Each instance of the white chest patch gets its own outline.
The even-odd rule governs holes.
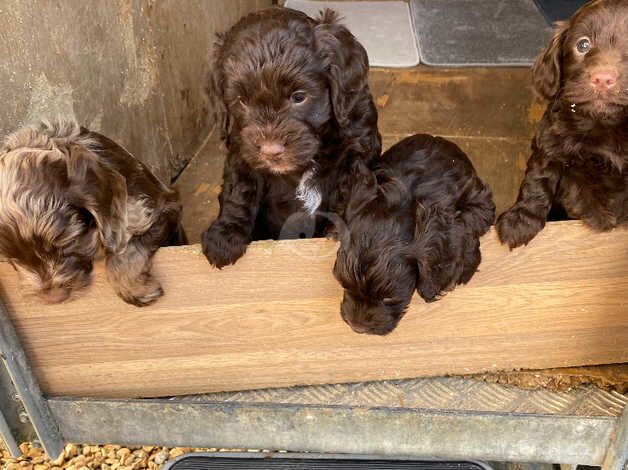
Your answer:
[[[315,170],[311,169],[304,173],[296,189],[296,198],[302,202],[306,212],[311,215],[318,209],[322,201],[322,196],[314,180]]]

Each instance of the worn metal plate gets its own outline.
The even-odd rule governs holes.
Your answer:
[[[239,392],[231,392],[197,395],[173,398],[178,401],[205,401],[255,403],[274,403],[360,407],[414,408],[439,410],[502,412],[543,414],[567,416],[619,416],[628,402],[628,397],[616,392],[608,392],[593,386],[581,387],[565,392],[557,392],[546,390],[526,390],[511,386],[485,382],[477,379],[460,377],[438,377],[403,380],[370,382],[350,384],[295,387]]]
[[[117,442],[129,445],[153,445],[226,448],[282,449],[295,452],[312,452],[411,456],[415,458],[437,457],[456,460],[460,459],[575,463],[593,465],[601,465],[619,420],[612,417],[587,417],[502,413],[464,412],[395,408],[358,408],[312,405],[178,402],[173,400],[119,400],[50,398],[49,404],[66,440],[73,442]]]

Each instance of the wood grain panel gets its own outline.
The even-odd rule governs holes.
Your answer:
[[[337,244],[327,240],[256,242],[236,265],[218,271],[209,266],[196,246],[161,249],[156,257],[154,270],[167,293],[156,305],[141,309],[126,304],[116,297],[104,277],[101,264],[96,266],[93,284],[83,296],[64,305],[48,306],[20,295],[15,273],[7,262],[0,262],[0,284],[14,322],[44,391],[50,394],[119,397],[154,396],[320,383],[331,383],[529,368],[542,368],[628,362],[628,230],[593,235],[580,222],[552,222],[529,246],[509,253],[491,232],[482,239],[483,263],[473,280],[436,303],[426,304],[417,296],[396,331],[385,337],[354,334],[342,321],[338,311],[342,292],[331,274]]]

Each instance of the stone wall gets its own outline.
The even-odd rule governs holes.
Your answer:
[[[164,180],[172,179],[201,148],[213,124],[206,119],[207,104],[202,91],[214,34],[228,28],[243,14],[270,5],[272,0],[0,0],[0,137],[33,119],[73,116],[81,123],[117,140],[148,165]]]

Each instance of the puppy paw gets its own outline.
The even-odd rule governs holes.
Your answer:
[[[145,276],[131,286],[126,286],[118,291],[118,295],[127,303],[140,307],[150,305],[157,301],[160,297],[164,295],[164,291],[160,284],[154,278]]]
[[[514,207],[500,215],[498,219],[496,225],[497,234],[502,244],[507,244],[511,250],[517,247],[528,244],[543,228],[545,224],[545,220],[536,216],[524,208],[518,207]]]
[[[239,236],[235,235],[227,237],[221,229],[212,224],[209,229],[202,234],[202,248],[203,252],[210,264],[220,269],[227,265],[234,264],[240,257],[244,255],[248,245],[246,241],[241,240]]]

